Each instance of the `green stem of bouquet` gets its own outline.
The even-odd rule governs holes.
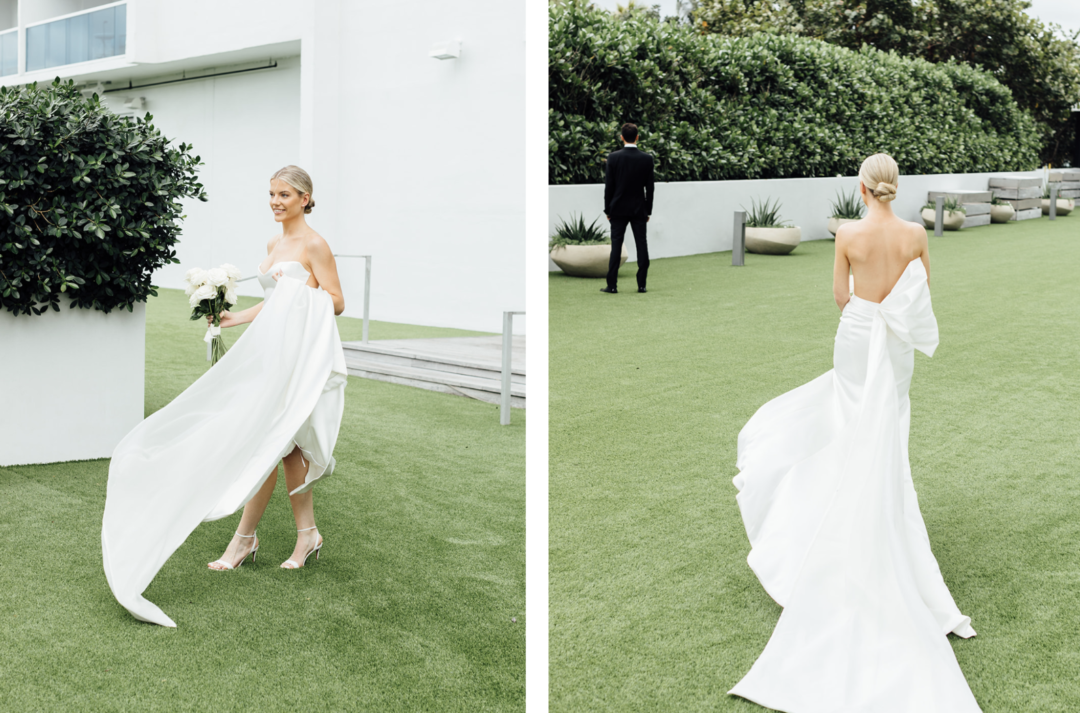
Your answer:
[[[224,355],[227,350],[225,343],[221,335],[217,335],[212,338],[211,343],[211,366],[215,365]],[[213,311],[213,315],[212,322],[213,326],[220,327],[221,315],[224,305],[224,300],[219,296],[212,301]]]

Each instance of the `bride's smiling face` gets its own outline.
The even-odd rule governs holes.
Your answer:
[[[270,184],[270,206],[273,212],[275,221],[280,222],[296,218],[304,215],[304,209],[309,199],[308,194],[302,194],[289,184],[280,179],[273,179]]]

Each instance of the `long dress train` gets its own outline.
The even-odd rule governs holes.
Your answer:
[[[253,497],[283,457],[299,445],[308,467],[305,483],[290,494],[303,492],[334,470],[333,450],[342,418],[347,372],[330,294],[306,285],[308,274],[298,262],[281,262],[258,276],[266,295],[262,310],[224,357],[178,397],[135,427],[115,448],[110,465],[102,530],[103,565],[114,597],[137,619],[171,627],[176,623],[141,595],[165,562],[199,524],[232,515]],[[271,275],[280,266],[283,275],[276,284]]]
[[[946,586],[932,552],[912,481],[908,456],[910,409],[908,394],[916,348],[931,357],[939,341],[923,263],[916,258],[881,304],[853,297],[845,307],[835,339],[834,370],[761,406],[738,436],[737,498],[752,548],[748,562],[766,590],[784,609],[768,644],[747,675],[730,692],[770,708],[793,713],[962,713],[979,710],[945,634],[974,637],[969,618],[961,614]]]

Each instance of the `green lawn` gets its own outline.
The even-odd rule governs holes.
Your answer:
[[[602,280],[550,277],[550,631],[552,711],[691,711],[764,710],[725,693],[748,671],[770,636],[781,610],[765,593],[744,560],[749,550],[733,487],[737,433],[761,404],[829,370],[838,313],[831,294],[833,243],[805,242],[790,256],[747,255],[745,268],[730,267],[730,252],[653,261],[647,295],[631,291],[636,264],[622,268],[623,294],[601,295]],[[972,690],[984,711],[1076,711],[1080,696],[1080,470],[1080,378],[1077,367],[1080,342],[1080,215],[982,227],[931,239],[931,287],[942,340],[933,360],[917,353],[912,399],[911,463],[923,513],[946,583],[979,636],[951,642]]]
[[[279,569],[295,543],[295,528],[282,481],[259,527],[259,561],[232,572],[210,572],[205,564],[222,554],[240,515],[200,526],[163,568],[146,593],[179,624],[172,630],[135,621],[111,596],[101,565],[100,534],[108,460],[0,468],[0,531],[5,542],[0,578],[0,711],[160,711],[522,711],[524,706],[524,442],[525,414],[515,411],[512,426],[500,427],[497,407],[468,399],[350,377],[334,473],[315,489],[316,517],[325,540],[321,560],[293,573]],[[147,307],[146,401],[148,414],[166,404],[207,369],[202,325],[188,322],[184,293],[165,289]],[[372,339],[471,334],[450,330],[372,323]],[[359,320],[339,319],[343,339],[360,339]],[[240,329],[225,331],[230,344]]]

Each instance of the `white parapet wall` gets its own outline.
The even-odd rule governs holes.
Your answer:
[[[137,303],[133,312],[114,310],[107,315],[98,310],[70,309],[65,298],[58,313],[51,310],[42,315],[14,315],[6,311],[0,312],[0,392],[3,396],[0,412],[0,466],[68,461],[110,457],[115,446],[144,416],[145,303]]]
[[[830,201],[836,199],[837,193],[858,190],[858,177],[836,177],[661,183],[656,184],[653,213],[647,229],[650,258],[672,257],[732,250],[733,212],[751,208],[751,201],[780,200],[782,218],[801,228],[802,241],[832,238],[826,226],[831,212]],[[901,176],[893,209],[902,218],[918,222],[920,209],[927,201],[928,191],[986,190],[991,176],[1020,175],[1044,177],[1044,170],[1020,174],[1009,172]],[[557,225],[571,216],[583,215],[587,224],[597,219],[607,231],[603,210],[603,184],[549,186],[549,235],[554,233]],[[636,261],[636,248],[628,228],[626,242],[631,261]],[[558,267],[549,259],[549,271],[558,271]]]

